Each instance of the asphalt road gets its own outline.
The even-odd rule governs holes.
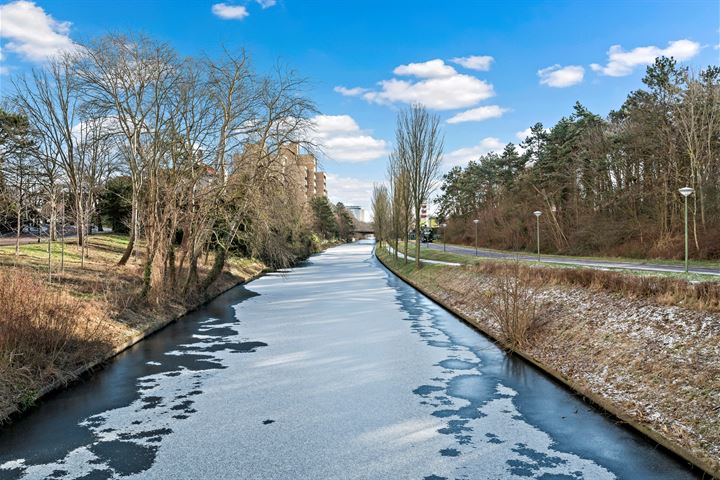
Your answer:
[[[47,244],[48,240],[48,236],[44,234],[39,237],[33,234],[23,233],[20,238],[20,245],[33,244],[38,243],[43,244]],[[64,239],[58,236],[55,242],[63,241],[66,243],[72,243],[77,241],[76,228],[67,226]],[[16,243],[16,237],[14,233],[7,233],[9,234],[0,235],[0,246],[14,246]],[[102,233],[94,229],[92,235],[99,235],[112,233],[112,229],[106,228]]]
[[[524,362],[501,351],[494,344],[385,270],[373,256],[371,242],[335,247],[292,270],[271,274],[230,291],[126,352],[93,378],[49,398],[33,411],[0,432],[0,479],[55,479],[459,479],[687,479],[696,477],[680,460],[586,404]]]
[[[608,268],[647,271],[684,273],[684,266],[679,265],[605,260],[590,260],[567,258],[556,256],[541,256],[541,262],[583,266],[595,268]],[[513,259],[517,258],[524,260],[537,261],[536,255],[510,253],[478,249],[477,254],[479,257],[502,259]],[[692,273],[720,276],[720,264],[716,267],[703,267],[691,266],[688,270]],[[475,255],[475,251],[474,247],[466,247],[450,245],[445,246],[447,252],[468,255]],[[443,251],[443,243],[423,243],[422,245],[431,249]]]

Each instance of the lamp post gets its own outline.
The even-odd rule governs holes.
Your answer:
[[[685,204],[684,213],[684,228],[685,250],[685,273],[687,274],[689,271],[689,260],[688,237],[688,197],[694,193],[694,189],[690,187],[684,187],[679,189],[679,193],[684,197]]]
[[[534,211],[533,213],[536,217],[536,224],[537,246],[537,257],[539,263],[540,261],[540,228],[539,219],[542,214],[542,212],[538,210],[539,211]]]
[[[478,254],[478,227],[479,221],[478,219],[474,219],[473,222],[475,225],[475,256],[479,255]]]
[[[445,253],[446,249],[446,241],[445,236],[447,224],[446,223],[442,223],[443,233],[443,250]]]

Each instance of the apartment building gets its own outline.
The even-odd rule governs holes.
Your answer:
[[[346,205],[345,208],[359,221],[365,221],[365,213],[363,208],[359,206],[353,205]]]
[[[317,196],[327,197],[327,177],[325,172],[317,170],[317,161],[314,155],[307,153],[300,153],[300,146],[295,142],[281,147],[274,154],[268,154],[267,150],[261,149],[259,145],[255,144],[246,145],[242,154],[235,154],[233,158],[237,168],[241,163],[243,159],[248,157],[271,158],[278,175],[288,176],[294,180],[302,201],[308,201]]]
[[[300,153],[300,148],[299,144],[293,143],[282,148],[282,155],[284,159],[285,168],[295,170],[295,175],[304,200],[307,201],[317,196],[327,197],[327,177],[325,172],[317,170],[317,161],[314,155],[307,153]]]

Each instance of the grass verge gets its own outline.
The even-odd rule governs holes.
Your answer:
[[[550,260],[554,259],[563,260],[602,261],[606,261],[643,264],[652,265],[665,265],[684,266],[684,260],[680,260],[671,258],[645,258],[623,257],[601,256],[573,255],[549,254],[543,254],[543,257]],[[691,257],[690,261],[693,266],[699,267],[720,268],[720,262],[717,260],[693,259]],[[537,251],[520,251],[500,250],[483,247],[478,250],[513,255],[535,255]],[[446,245],[450,246],[473,249],[473,245],[449,243]],[[437,242],[439,246],[443,242]]]
[[[596,268],[565,263],[553,263],[552,258],[574,258],[572,257],[556,257],[543,256],[543,261],[540,265],[557,269],[606,271],[625,274],[637,277],[653,277],[673,279],[683,282],[702,283],[709,283],[720,282],[720,276],[695,273],[687,275],[683,273],[645,270],[633,270],[609,267]],[[498,259],[476,256],[469,254],[460,254],[432,249],[420,246],[421,259],[445,261],[470,265],[488,263],[501,263],[516,262],[513,258],[503,259]],[[519,263],[527,265],[538,265],[537,261],[519,259]],[[409,256],[415,256],[414,243],[410,241],[409,250]],[[578,257],[578,259],[591,260],[600,260],[600,258],[584,258]],[[400,244],[399,249],[401,256],[404,249]],[[717,263],[713,266],[718,267]]]

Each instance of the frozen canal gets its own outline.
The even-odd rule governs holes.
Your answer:
[[[0,479],[96,479],[119,478],[166,479],[491,479],[518,478],[567,479],[674,479],[695,478],[680,461],[591,408],[529,366],[500,352],[492,343],[386,271],[373,256],[370,242],[336,247],[283,274],[275,273],[233,290],[124,353],[92,379],[47,399],[41,406],[0,433]]]

